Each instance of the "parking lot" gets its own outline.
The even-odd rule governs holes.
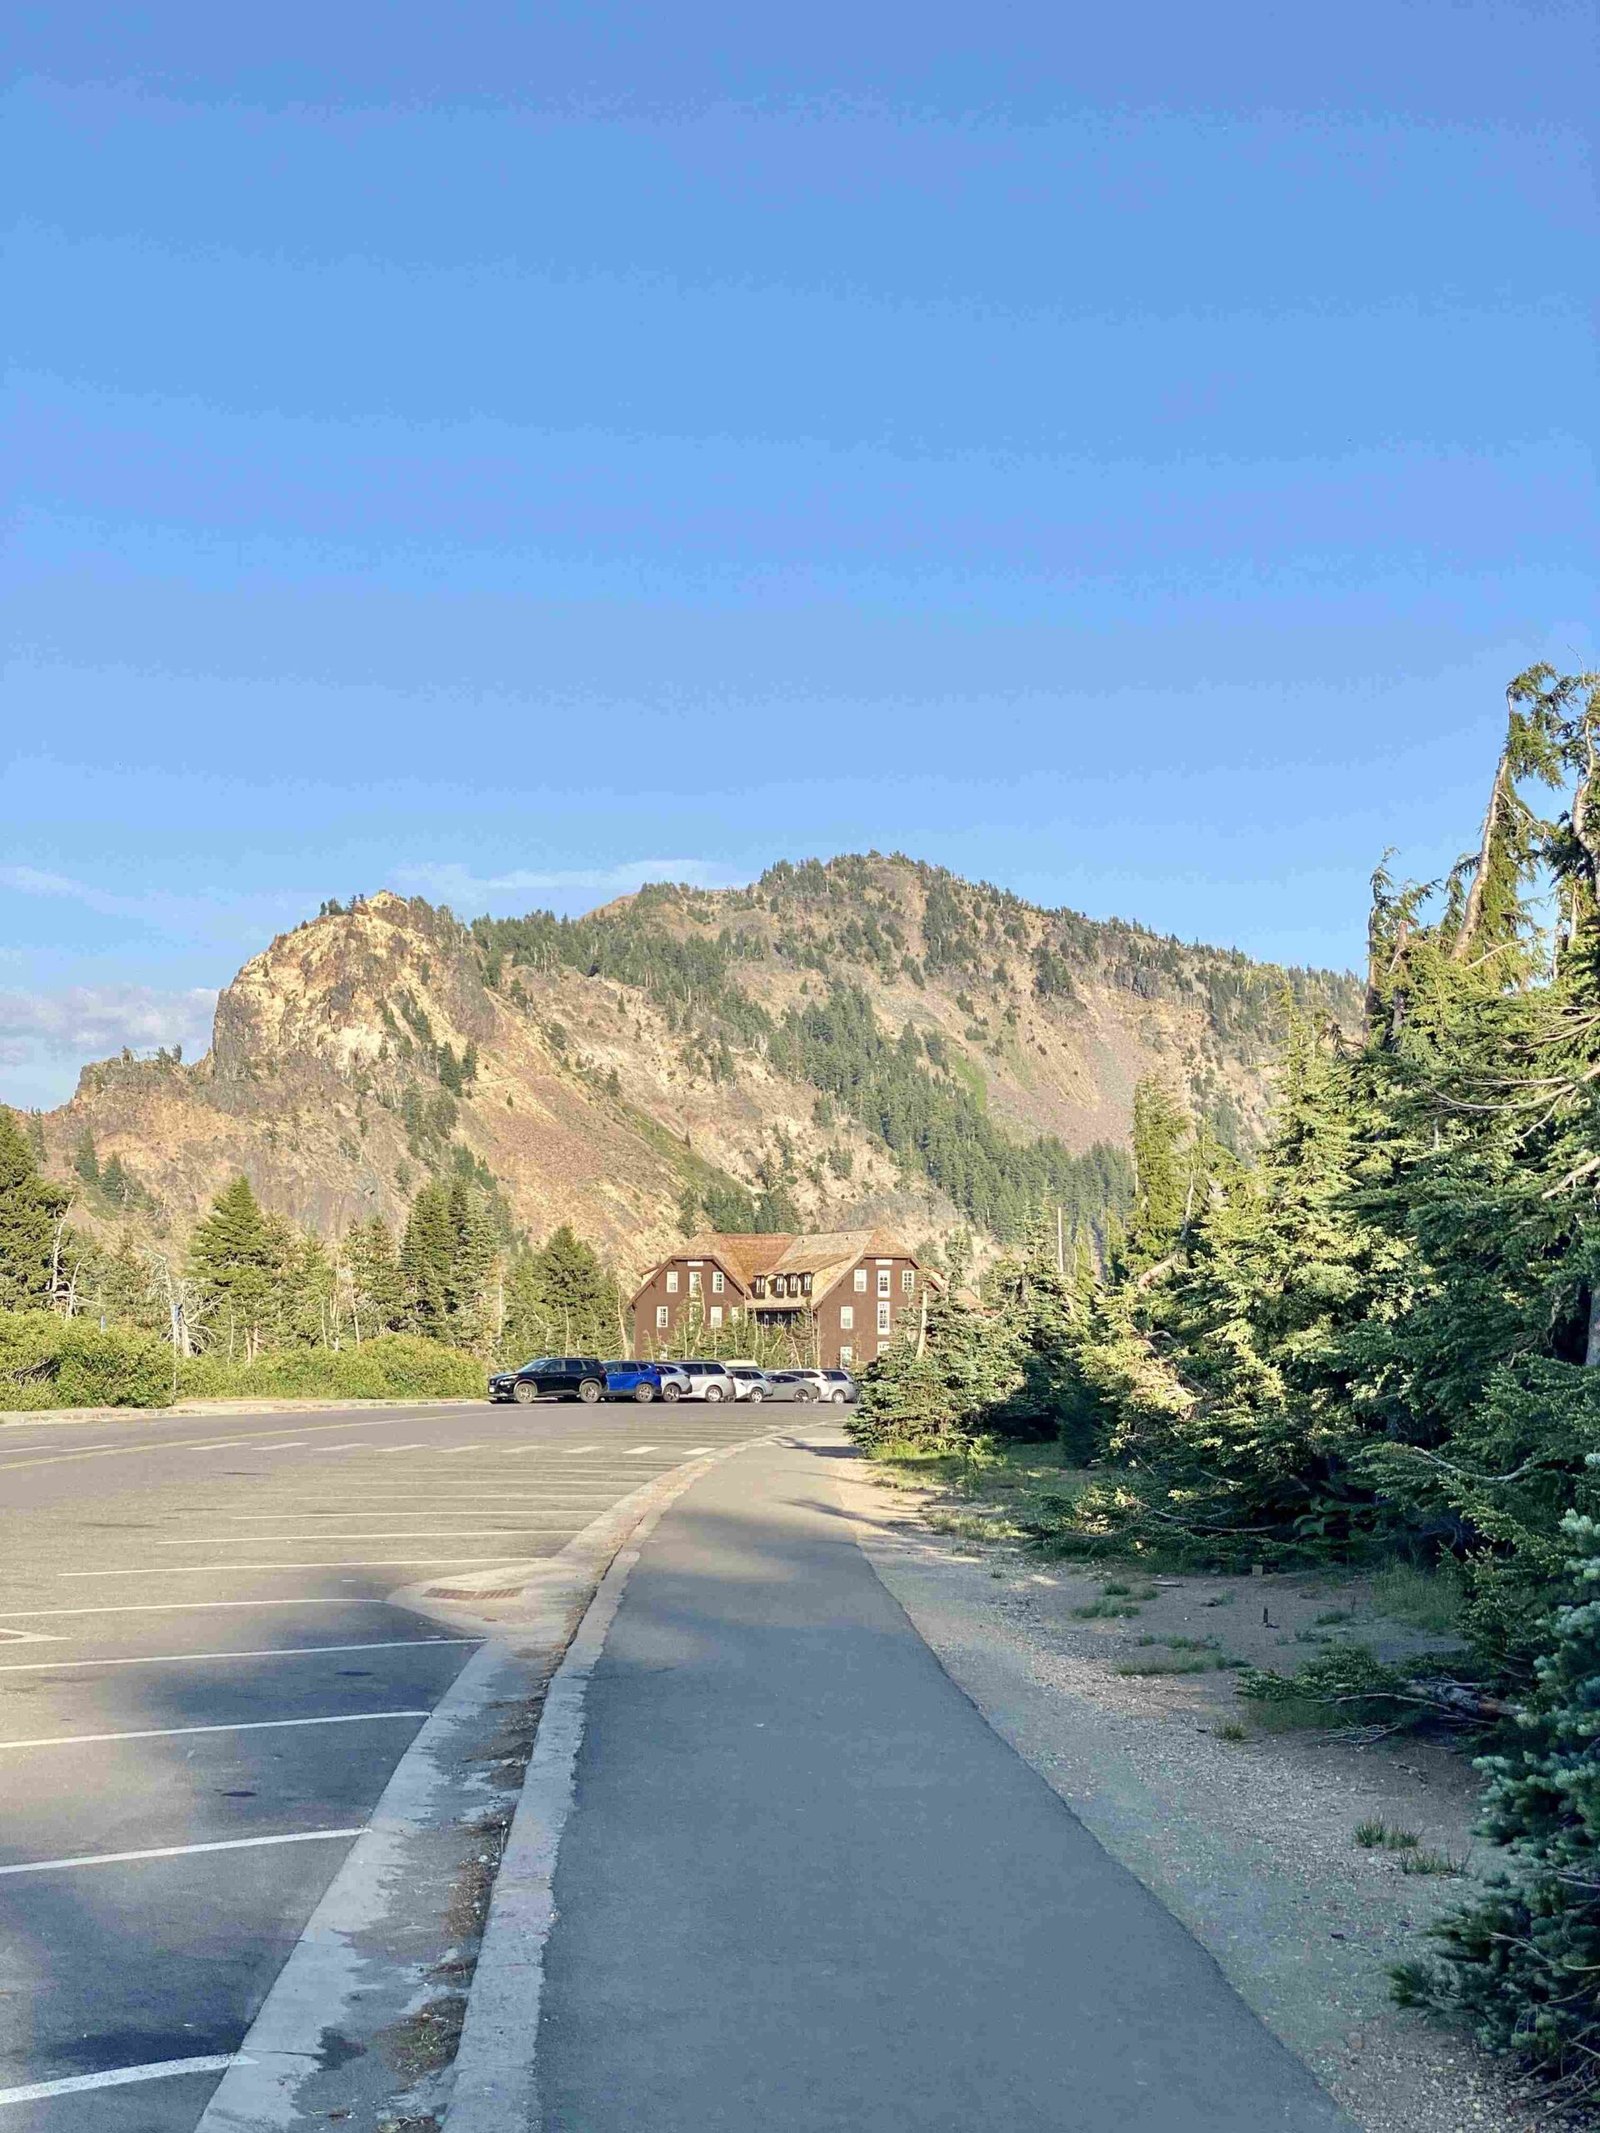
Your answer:
[[[772,1426],[758,1411],[688,1402],[673,1407],[475,1406],[0,1428],[0,2068],[0,2133],[187,2133],[395,1765],[475,1644],[391,1603],[387,1595],[425,1577],[552,1553],[621,1497],[678,1463]]]

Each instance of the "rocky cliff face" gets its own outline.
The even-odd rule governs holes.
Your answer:
[[[49,1168],[66,1174],[88,1135],[102,1166],[114,1155],[151,1204],[135,1217],[181,1233],[231,1176],[248,1173],[266,1205],[329,1234],[374,1211],[401,1222],[414,1190],[438,1169],[466,1168],[500,1196],[509,1222],[537,1239],[567,1219],[630,1272],[674,1240],[683,1192],[783,1191],[809,1228],[891,1222],[922,1238],[972,1216],[931,1183],[912,1150],[891,1151],[871,1110],[822,1093],[815,1034],[833,1009],[867,1016],[897,1046],[895,1071],[966,1126],[981,1113],[1007,1142],[1054,1135],[1072,1151],[1126,1140],[1134,1085],[1143,1073],[1164,1072],[1225,1134],[1247,1144],[1262,1128],[1287,994],[1348,1021],[1359,1009],[1353,980],[1326,973],[1287,973],[1122,926],[1049,912],[908,861],[873,857],[774,869],[749,891],[647,890],[576,923],[534,917],[465,927],[448,912],[386,893],[280,936],[219,997],[212,1052],[194,1066],[121,1060],[86,1068],[73,1101],[42,1120]]]

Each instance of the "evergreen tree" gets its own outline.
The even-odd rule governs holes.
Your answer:
[[[405,1288],[406,1329],[425,1337],[447,1341],[450,1331],[454,1239],[451,1225],[448,1188],[432,1181],[421,1188],[412,1203],[400,1250],[400,1271]]]
[[[205,1304],[214,1339],[226,1343],[228,1357],[252,1361],[276,1329],[281,1307],[280,1285],[285,1243],[283,1228],[265,1216],[246,1177],[240,1176],[215,1197],[210,1213],[197,1225],[190,1243],[190,1267],[198,1291]]]
[[[1578,1603],[1557,1610],[1538,1666],[1536,1691],[1520,1714],[1515,1751],[1486,1758],[1485,1834],[1509,1851],[1510,1869],[1430,1930],[1438,1950],[1434,1960],[1403,1963],[1394,1974],[1399,1999],[1465,2021],[1490,2049],[1519,2051],[1554,2075],[1573,2078],[1591,2092],[1600,2055],[1600,1524],[1572,1514],[1565,1522],[1565,1538],[1584,1552],[1575,1570]]]
[[[897,1441],[927,1449],[947,1450],[965,1447],[1018,1390],[1023,1378],[1025,1342],[1017,1311],[1000,1306],[978,1311],[958,1298],[953,1273],[951,1287],[932,1296],[923,1328],[904,1328],[886,1353],[862,1372],[860,1399],[846,1426],[857,1441],[870,1445]],[[962,1269],[959,1249],[953,1257],[956,1270]]]
[[[281,1255],[279,1321],[282,1337],[299,1346],[335,1346],[338,1327],[337,1277],[333,1263],[320,1238],[311,1233],[291,1234]]]
[[[0,1309],[19,1309],[44,1307],[52,1300],[61,1227],[70,1201],[70,1193],[40,1176],[31,1145],[14,1111],[0,1105]]]
[[[520,1254],[507,1278],[505,1347],[526,1356],[537,1353],[612,1354],[620,1342],[617,1282],[594,1253],[565,1223],[556,1229],[538,1251]]]
[[[353,1227],[345,1240],[343,1260],[349,1274],[356,1338],[366,1339],[399,1329],[404,1322],[406,1293],[393,1235],[383,1218],[377,1214]]]
[[[92,1189],[101,1186],[100,1168],[92,1132],[86,1128],[79,1141],[74,1155],[73,1168],[81,1180]]]
[[[1191,1120],[1168,1085],[1161,1080],[1147,1077],[1137,1084],[1134,1097],[1132,1129],[1135,1182],[1132,1208],[1123,1254],[1129,1268],[1135,1273],[1164,1259],[1176,1245],[1190,1209],[1188,1203],[1191,1179],[1181,1151],[1191,1132]]]
[[[496,1266],[495,1234],[482,1191],[458,1175],[448,1187],[448,1219],[451,1242],[451,1260],[446,1286],[447,1325],[453,1343],[475,1350],[485,1349],[500,1331],[491,1302],[491,1285]]]

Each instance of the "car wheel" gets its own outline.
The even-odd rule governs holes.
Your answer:
[[[642,1381],[636,1386],[633,1397],[638,1404],[646,1404],[652,1401],[656,1395],[655,1387],[647,1381]]]
[[[755,1387],[750,1390],[746,1397],[749,1404],[761,1404],[765,1398],[765,1393],[761,1388]]]
[[[724,1391],[719,1385],[712,1384],[707,1386],[704,1397],[708,1403],[720,1403],[724,1398]]]
[[[847,1398],[847,1394],[844,1390],[840,1389],[832,1392],[830,1396],[834,1404],[844,1404]]]
[[[587,1404],[594,1404],[600,1400],[602,1393],[602,1387],[596,1380],[584,1379],[579,1384],[577,1395],[580,1402]]]
[[[526,1405],[535,1403],[538,1397],[536,1385],[526,1381],[520,1381],[513,1387],[513,1396],[517,1403]]]
[[[661,1397],[665,1403],[676,1403],[681,1397],[681,1388],[673,1383],[666,1383],[661,1390]]]

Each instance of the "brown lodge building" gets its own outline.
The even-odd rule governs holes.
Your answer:
[[[927,1291],[937,1280],[901,1242],[874,1229],[803,1235],[700,1232],[652,1270],[632,1298],[635,1355],[646,1358],[666,1350],[688,1327],[697,1326],[713,1337],[741,1322],[763,1329],[792,1330],[803,1359],[821,1368],[847,1368],[877,1359],[900,1332],[922,1328]]]

